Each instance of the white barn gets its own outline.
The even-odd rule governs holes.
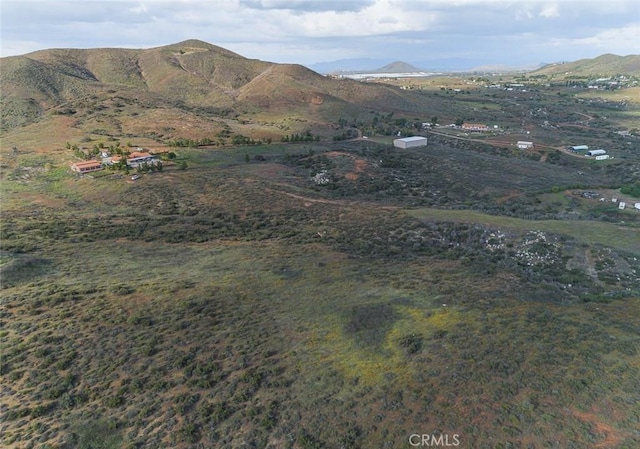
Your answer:
[[[595,150],[591,150],[586,153],[586,155],[590,157],[595,156],[603,155],[606,154],[606,151],[602,149],[599,149]]]
[[[416,136],[394,139],[393,143],[395,148],[400,148],[404,149],[417,147],[426,146],[428,140],[426,137]]]
[[[516,144],[519,149],[528,149],[534,147],[533,142],[525,141],[518,141],[517,144]]]

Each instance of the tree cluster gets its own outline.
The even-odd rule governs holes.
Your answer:
[[[293,143],[298,142],[306,142],[319,141],[321,136],[313,135],[310,131],[306,131],[305,133],[299,134],[286,135],[282,137],[281,142],[289,142]]]

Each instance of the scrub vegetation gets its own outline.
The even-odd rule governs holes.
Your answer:
[[[285,129],[269,143],[256,134],[253,142],[168,147],[155,137],[88,133],[78,124],[47,148],[23,142],[47,142],[61,115],[6,133],[2,151],[2,225],[0,239],[1,298],[0,324],[3,448],[408,448],[410,434],[457,434],[463,448],[636,448],[640,443],[640,211],[620,208],[610,198],[635,202],[621,187],[638,185],[638,140],[632,136],[608,141],[597,127],[550,131],[546,144],[524,152],[488,136],[466,136],[429,126],[427,147],[399,150],[390,145],[394,135],[411,132],[413,111],[401,115],[367,105],[354,121],[346,108],[330,127],[310,130]],[[78,176],[68,169],[75,156],[65,143],[117,144],[171,153],[161,171],[141,173],[137,179],[109,170]],[[419,93],[431,107],[423,122],[445,120],[447,103],[473,118],[474,102],[489,92],[479,89],[462,97],[434,86]],[[564,151],[564,144],[583,140],[615,149],[616,159],[600,163]],[[515,106],[508,91],[495,91],[495,110],[510,114]],[[540,93],[536,101],[556,109],[560,85]],[[177,135],[175,128],[165,138],[202,139],[196,135]],[[591,113],[589,103],[576,102],[580,113]],[[348,129],[357,130],[347,139],[333,139]]]

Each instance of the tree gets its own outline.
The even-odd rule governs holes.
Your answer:
[[[433,116],[432,118],[431,116],[431,126],[434,127],[436,126],[438,122],[438,118],[437,116]]]
[[[455,125],[460,127],[461,126],[463,125],[464,121],[462,118],[457,118],[455,122]]]

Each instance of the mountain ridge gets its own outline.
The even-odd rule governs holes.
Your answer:
[[[541,70],[552,71],[551,67],[577,63],[586,64],[584,69],[589,72],[597,72],[597,70],[592,71],[588,66],[590,61],[603,61],[599,58],[608,57],[604,54],[593,58],[587,58],[575,61],[571,61],[547,63],[526,63],[518,64],[495,62],[489,62],[475,59],[454,57],[429,60],[412,61],[409,65],[421,68],[414,71],[420,71],[454,73],[468,73],[482,71],[525,71],[529,72]],[[379,71],[382,66],[394,64],[388,60],[359,58],[360,59],[344,59],[311,64],[306,66],[320,73],[340,73],[344,72],[357,73],[374,73]],[[609,57],[613,57],[610,61],[614,67],[619,63],[615,61],[635,61],[628,64],[622,64],[621,71],[629,71],[631,75],[640,75],[640,69],[637,62],[640,55],[619,56],[610,54]],[[611,72],[610,68],[604,64],[600,72]],[[562,73],[559,68],[558,73]]]
[[[202,110],[221,119],[242,116],[241,122],[259,119],[273,125],[268,135],[276,138],[290,128],[290,124],[276,123],[271,118],[296,117],[300,122],[330,130],[338,117],[359,115],[375,109],[386,112],[419,113],[431,106],[427,97],[389,85],[328,77],[300,64],[282,64],[247,58],[224,48],[194,38],[176,43],[144,49],[105,48],[40,50],[23,55],[0,58],[0,99],[2,103],[1,132],[35,123],[52,114],[73,115],[80,110],[92,117],[83,122],[95,121],[95,129],[104,132],[103,119],[94,117],[114,98],[119,97],[143,107],[145,112],[172,109],[176,111],[175,116],[186,113],[197,122],[202,119]],[[605,76],[610,72],[640,74],[640,55],[622,56],[608,54],[595,58],[560,64],[550,64],[528,74],[578,73]],[[117,113],[118,107],[108,120],[115,129],[125,129],[133,121],[138,132],[152,134],[158,132],[151,118],[143,128],[137,116]],[[424,71],[406,62],[395,61],[371,71],[403,73]],[[165,129],[184,129],[181,123],[167,123]]]
[[[3,106],[3,131],[36,121],[48,111],[62,107],[75,108],[87,98],[121,95],[138,101],[156,105],[236,110],[267,110],[277,114],[298,111],[304,116],[320,120],[345,108],[354,111],[379,105],[410,110],[419,108],[405,95],[400,94],[396,87],[380,85],[364,85],[355,81],[330,79],[298,64],[282,64],[246,58],[223,48],[197,40],[188,40],[177,43],[146,49],[59,49],[41,50],[24,55],[2,58],[0,86]]]
[[[640,76],[640,55],[631,55],[621,56],[608,53],[592,58],[587,58],[569,62],[558,62],[545,65],[531,72],[532,75],[556,75],[569,74],[581,76],[610,76],[622,74],[636,76]]]

